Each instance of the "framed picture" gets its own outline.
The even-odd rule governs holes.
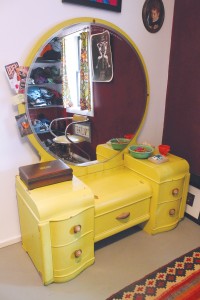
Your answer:
[[[143,7],[142,14],[143,22],[145,27],[149,32],[154,33],[158,32],[161,28],[163,24],[164,20],[165,13],[164,10],[164,6],[162,0],[146,0]]]
[[[189,190],[186,203],[186,210],[185,215],[190,219],[196,223],[200,225],[200,190],[190,185]]]
[[[117,12],[121,12],[121,10],[122,0],[62,0],[63,3],[70,3],[82,5],[99,8],[113,11]]]

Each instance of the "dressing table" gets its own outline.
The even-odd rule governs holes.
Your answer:
[[[94,115],[89,115],[92,129],[90,146],[86,145],[86,149],[95,149],[95,160],[76,163],[66,161],[73,169],[73,176],[72,180],[54,184],[30,190],[26,186],[17,174],[16,179],[16,187],[23,248],[29,255],[41,276],[43,283],[47,285],[53,282],[65,282],[72,279],[85,269],[94,263],[95,259],[94,246],[96,242],[111,236],[133,226],[138,225],[149,234],[161,233],[175,228],[184,215],[190,175],[187,161],[169,153],[167,162],[157,165],[146,159],[136,159],[129,155],[128,146],[122,151],[115,151],[107,141],[105,132],[101,137],[99,131],[94,132],[98,127],[98,109],[100,105],[96,95],[94,99]],[[129,146],[137,142],[137,138],[146,116],[149,98],[148,76],[142,57],[136,46],[127,35],[114,25],[102,20],[92,20],[88,18],[81,18],[62,23],[49,32],[48,36],[57,35],[63,27],[73,29],[73,24],[90,23],[104,27],[111,32],[112,38],[125,39],[135,54],[138,62],[134,64],[135,70],[138,70],[139,81],[143,80],[139,90],[135,90],[136,98],[142,97],[133,104],[136,112],[135,119],[139,118],[135,125],[131,125],[127,113],[121,121],[127,126],[124,130],[121,126],[123,135],[132,129],[134,136],[130,141]],[[37,151],[42,161],[50,161],[56,159],[65,159],[50,151],[43,140],[35,133],[33,127],[33,133],[28,138]],[[30,65],[40,51],[46,37],[45,35],[27,60],[26,65]],[[31,111],[26,102],[19,105],[19,113],[27,113],[30,123],[33,123]],[[93,84],[94,93],[102,84],[111,97],[109,83],[101,82]],[[113,66],[115,66],[115,58],[113,49]],[[117,96],[116,99],[116,114],[121,114],[117,110]],[[112,40],[111,46],[116,45],[116,41]],[[117,81],[117,72],[112,81]],[[115,137],[119,132],[120,125],[115,133]],[[110,131],[110,139],[115,132]],[[129,86],[127,92],[131,98]],[[131,100],[126,104],[131,106]],[[96,117],[97,126],[94,121]],[[105,127],[104,131],[109,131]],[[123,85],[121,89],[123,94]]]

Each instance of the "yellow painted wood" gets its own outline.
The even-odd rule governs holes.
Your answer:
[[[73,180],[39,188],[29,191],[17,175],[16,180],[16,185],[23,246],[28,253],[46,285],[52,282],[64,282],[73,278],[94,262],[94,243],[128,228],[139,224],[147,233],[154,234],[173,229],[183,217],[184,213],[189,182],[189,166],[185,160],[169,154],[169,161],[160,165],[153,164],[147,160],[134,159],[128,153],[124,153],[123,158],[121,155],[101,164],[87,166],[79,178],[73,175]]]
[[[129,169],[123,166],[101,171],[81,177],[81,179],[93,192],[95,196],[95,241],[98,241],[142,222],[146,221],[150,216],[150,201],[152,194],[151,186],[144,180],[143,180]],[[120,215],[127,212],[130,214],[127,218],[117,219]]]
[[[136,159],[130,156],[130,154],[125,154],[124,158],[125,164],[126,165],[131,169],[135,171],[139,174],[145,175],[145,177],[149,179],[158,183],[170,181],[172,177],[175,180],[182,179],[189,170],[189,166],[188,162],[184,159],[171,154],[169,154],[168,159],[169,157],[169,161],[161,164],[155,164],[151,162],[147,159]]]
[[[141,200],[141,201],[130,204],[124,205],[124,206],[112,211],[108,211],[105,209],[104,213],[100,215],[95,215],[95,242],[99,241],[122,231],[126,229],[142,223],[142,222],[147,221],[150,217],[150,198],[146,198]],[[123,214],[128,217],[123,218]]]
[[[150,219],[146,222],[141,225],[142,229],[150,234],[154,234],[166,231],[175,228],[180,220],[184,217],[184,213],[186,204],[189,182],[190,175],[189,172],[189,165],[187,161],[179,157],[170,154],[168,155],[169,161],[162,164],[155,164],[147,160],[137,159],[130,156],[130,154],[125,154],[124,159],[126,166],[147,180],[151,185],[153,191],[152,196],[150,210]],[[176,216],[169,216],[169,210],[174,208],[176,211]],[[164,210],[163,208],[164,214],[160,208],[161,203],[165,203]],[[168,205],[172,207],[168,210]],[[178,209],[176,206],[179,202]],[[173,202],[175,207],[172,206]]]
[[[52,282],[61,282],[72,279],[83,270],[94,262],[94,196],[91,190],[82,182],[74,176],[73,180],[39,188],[29,191],[23,182],[16,175],[16,185],[19,213],[23,247],[27,252],[31,258],[36,268],[41,275],[44,284],[46,285]],[[83,253],[79,258],[76,258],[74,252],[81,249]],[[75,229],[77,225],[81,225],[81,231],[77,233]],[[59,269],[59,266],[62,266],[62,262],[66,262],[64,268]]]
[[[83,269],[82,267],[89,261],[94,261],[94,247],[90,247],[90,245],[94,245],[93,234],[92,232],[85,235],[78,239],[76,243],[73,243],[57,247],[52,247],[53,266],[54,270],[54,275],[55,277],[59,282],[63,276],[69,276],[75,272],[77,268],[77,265],[79,265],[78,270]],[[81,256],[76,257],[76,251],[80,251],[79,255]],[[57,278],[60,277],[60,280]]]
[[[28,190],[24,183],[20,179],[17,175],[16,180],[17,193],[21,195],[22,198],[26,199],[26,203],[30,208],[35,217],[39,221],[44,221],[48,220],[53,217],[56,220],[63,219],[63,216],[69,218],[73,216],[73,215],[82,211],[83,207],[90,207],[94,205],[92,201],[94,197],[92,191],[79,179],[73,176],[73,180],[60,183],[53,185],[46,186],[32,190]],[[67,198],[71,200],[67,202]]]
[[[51,241],[52,247],[56,247],[66,245],[77,241],[81,236],[85,235],[94,230],[94,211],[93,207],[92,207],[81,210],[81,212],[68,219],[65,218],[60,220],[56,220],[50,221],[50,225]],[[75,233],[76,227],[76,226],[80,226],[79,231]]]

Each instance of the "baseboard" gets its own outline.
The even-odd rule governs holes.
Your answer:
[[[200,225],[200,214],[198,219],[197,219],[194,217],[185,212],[185,216],[197,224]]]
[[[0,248],[6,247],[16,243],[21,242],[21,236],[20,236],[10,239],[2,241],[0,241]]]

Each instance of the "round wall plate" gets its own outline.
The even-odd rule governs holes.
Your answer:
[[[143,6],[142,14],[143,22],[145,27],[149,32],[154,33],[158,32],[161,28],[163,24],[165,15],[164,6],[162,0],[146,0]]]

